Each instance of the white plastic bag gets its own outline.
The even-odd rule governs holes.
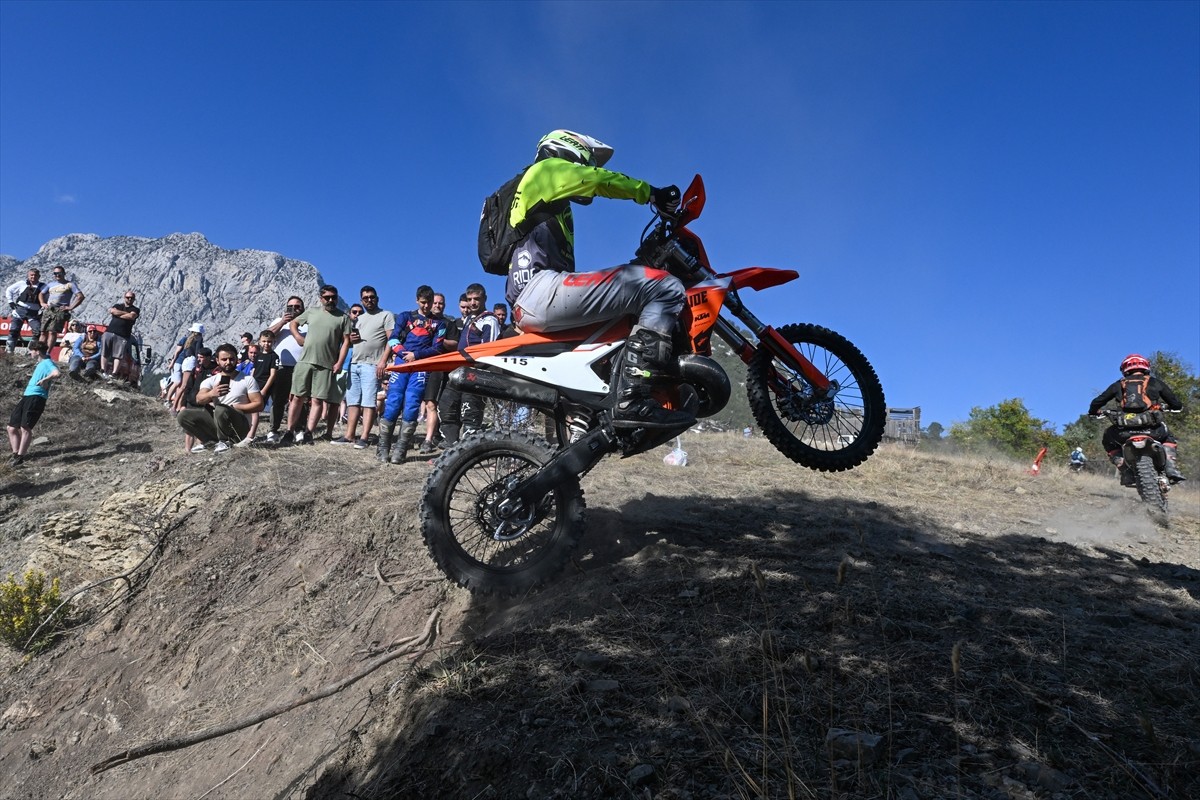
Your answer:
[[[680,439],[677,437],[675,448],[662,459],[667,466],[678,466],[680,467],[687,466],[687,452],[682,449]]]

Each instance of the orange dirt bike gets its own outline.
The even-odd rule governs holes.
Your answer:
[[[469,435],[440,455],[424,486],[420,511],[424,539],[438,568],[460,585],[484,594],[515,595],[541,586],[563,568],[584,531],[584,501],[579,479],[607,454],[636,455],[663,444],[686,430],[613,427],[610,415],[618,361],[633,322],[626,317],[571,330],[544,334],[526,333],[401,366],[392,371],[446,371],[450,387],[543,412],[547,420],[547,438],[520,431],[495,429]],[[881,441],[886,413],[884,394],[874,369],[859,350],[836,332],[811,324],[790,324],[777,329],[761,322],[743,303],[742,292],[768,289],[799,278],[796,271],[753,267],[718,274],[711,266],[700,239],[686,227],[700,216],[705,200],[703,182],[697,174],[674,215],[658,210],[647,226],[633,263],[668,271],[683,282],[687,295],[675,348],[678,358],[671,375],[654,388],[657,401],[703,418],[721,412],[732,394],[729,377],[711,354],[711,335],[718,335],[747,366],[746,384],[750,409],[768,440],[789,459],[817,471],[841,471],[863,463]]]

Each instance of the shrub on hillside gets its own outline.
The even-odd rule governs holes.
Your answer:
[[[59,582],[55,577],[48,582],[44,573],[31,569],[26,572],[21,583],[14,574],[9,574],[6,580],[0,584],[0,640],[18,650],[36,652],[42,649],[49,643],[51,634],[65,627],[69,607],[65,607],[54,614],[61,602]],[[31,640],[36,630],[38,636]],[[50,620],[52,614],[56,619]]]

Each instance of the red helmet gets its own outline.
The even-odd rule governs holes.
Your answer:
[[[1150,363],[1146,358],[1139,354],[1131,354],[1122,361],[1120,367],[1120,371],[1125,375],[1137,370],[1148,372],[1150,371]]]

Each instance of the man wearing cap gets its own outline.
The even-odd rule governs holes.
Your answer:
[[[42,304],[40,296],[47,286],[40,281],[40,270],[30,269],[25,280],[18,281],[6,288],[5,295],[11,314],[11,325],[7,342],[7,353],[13,353],[21,340],[20,332],[24,323],[29,323],[34,341],[39,338],[41,331],[41,322]]]
[[[65,330],[72,313],[85,301],[85,296],[73,280],[68,280],[65,269],[60,265],[55,265],[52,269],[52,280],[46,284],[39,297],[44,309],[42,319],[42,341],[46,344],[48,353],[54,349],[58,335]]]
[[[101,370],[106,380],[116,377],[123,360],[131,356],[132,327],[140,314],[140,309],[135,305],[136,295],[131,289],[124,292],[124,302],[113,305],[109,310],[111,317],[102,338],[102,347]]]

